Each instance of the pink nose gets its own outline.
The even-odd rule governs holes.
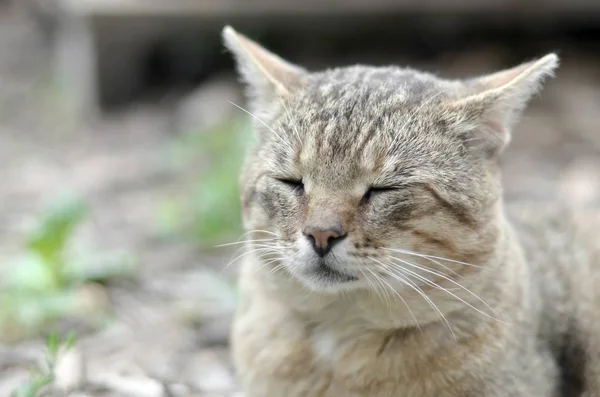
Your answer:
[[[347,236],[342,231],[336,228],[322,229],[311,227],[306,227],[302,233],[308,238],[317,254],[321,257],[326,256],[334,245],[345,238]]]

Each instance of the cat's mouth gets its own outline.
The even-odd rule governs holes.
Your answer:
[[[346,270],[343,265],[326,258],[313,258],[305,262],[303,266],[290,266],[290,271],[300,282],[313,291],[324,292],[334,292],[349,289],[353,289],[357,287],[361,280],[358,276],[354,275],[351,269]]]
[[[352,275],[342,272],[331,267],[324,261],[320,260],[313,272],[318,278],[323,280],[335,283],[344,283],[349,282],[356,281],[359,279]]]

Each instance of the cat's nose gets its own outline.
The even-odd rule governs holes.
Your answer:
[[[307,227],[303,230],[303,234],[307,237],[316,253],[321,257],[327,255],[335,244],[343,240],[348,235],[338,228],[334,228],[324,229],[311,227]]]

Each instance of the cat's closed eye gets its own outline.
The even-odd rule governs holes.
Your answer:
[[[304,186],[303,181],[298,179],[284,178],[277,178],[276,176],[275,180],[291,188],[295,193],[299,194],[303,194],[304,190]]]
[[[387,187],[383,186],[381,187],[370,187],[367,191],[363,196],[363,201],[367,202],[368,201],[375,195],[399,190],[399,189],[400,188],[391,186]]]

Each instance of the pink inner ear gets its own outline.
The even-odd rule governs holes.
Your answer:
[[[245,47],[247,52],[251,54],[259,63],[273,74],[274,74],[272,69],[276,69],[272,66],[273,61],[272,57],[270,57],[263,51],[261,47],[251,41],[246,39],[243,37],[238,37],[239,42],[240,40],[241,45]]]
[[[255,59],[256,65],[261,71],[271,82],[280,86],[286,90],[297,85],[303,69],[290,64],[277,56],[269,52],[258,44],[242,35],[238,34],[236,38],[240,46],[243,47],[245,52]]]
[[[493,89],[501,87],[509,83],[516,78],[532,65],[531,63],[527,63],[508,70],[495,73],[483,79],[483,82],[486,89]]]

